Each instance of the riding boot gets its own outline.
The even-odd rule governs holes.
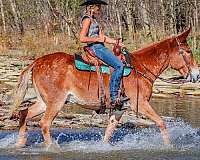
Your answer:
[[[120,99],[121,104],[122,103],[126,102],[130,100],[130,98],[125,95],[122,96],[121,94]]]
[[[109,117],[113,116],[114,115],[116,120],[119,121],[125,111],[126,110],[121,110],[122,106],[115,101],[116,102],[111,102],[110,107],[110,112]]]

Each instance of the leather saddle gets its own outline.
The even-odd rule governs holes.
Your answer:
[[[106,107],[106,95],[105,88],[103,80],[102,69],[102,67],[108,68],[108,67],[104,62],[97,58],[94,52],[87,46],[83,47],[83,51],[84,50],[86,54],[82,55],[79,55],[75,54],[75,61],[78,60],[80,64],[81,61],[82,63],[83,68],[80,70],[90,71],[90,74],[92,71],[96,71],[98,79],[99,88],[98,91],[98,95],[100,102],[100,107],[99,111],[96,111],[100,114],[105,113]],[[89,78],[88,90],[89,90],[90,80]],[[76,66],[77,68],[77,64],[75,64]],[[91,78],[91,73],[90,76]]]
[[[105,113],[106,107],[107,105],[108,107],[109,103],[106,98],[106,94],[105,89],[103,77],[102,73],[110,73],[110,70],[108,65],[107,65],[102,61],[98,58],[96,56],[92,49],[89,48],[91,47],[86,46],[82,48],[86,54],[82,55],[75,54],[75,65],[77,69],[82,70],[88,71],[93,72],[91,71],[96,71],[98,79],[99,88],[98,90],[98,94],[100,102],[100,107],[99,111],[96,112],[100,113],[98,114]],[[114,52],[117,57],[125,63],[130,62],[127,59],[126,55],[121,53],[121,48],[118,47],[118,44],[116,44],[113,49]],[[76,60],[78,63],[82,63],[83,64],[78,66],[83,66],[81,69],[77,67]],[[128,68],[128,75],[130,74],[131,70],[132,69]],[[88,90],[89,90],[90,81],[89,79]],[[122,88],[121,90],[123,90]]]

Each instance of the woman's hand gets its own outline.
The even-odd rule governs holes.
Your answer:
[[[115,45],[117,45],[121,47],[122,48],[126,46],[122,43],[122,39],[116,39],[116,41]]]
[[[106,37],[101,29],[100,29],[99,33],[99,37],[97,38],[97,42],[103,43],[106,42]]]
[[[124,47],[126,46],[121,42],[120,41],[118,45],[123,48]]]

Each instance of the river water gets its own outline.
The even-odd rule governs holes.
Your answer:
[[[58,147],[50,148],[46,148],[42,147],[42,143],[43,139],[40,130],[36,130],[28,132],[28,138],[27,147],[20,149],[14,149],[13,147],[19,134],[14,131],[0,131],[0,159],[11,160],[19,159],[24,160],[26,159],[31,160],[42,159],[40,160],[81,159],[91,159],[99,160],[97,159],[119,160],[123,159],[136,160],[200,160],[200,102],[199,98],[176,98],[166,99],[152,98],[151,103],[159,115],[165,116],[165,120],[170,134],[171,146],[166,146],[164,145],[158,128],[154,125],[147,128],[128,128],[126,127],[118,129],[114,134],[111,140],[110,144],[103,144],[102,140],[104,129],[90,128],[82,130],[76,129],[52,129],[51,132],[54,140],[54,144]]]

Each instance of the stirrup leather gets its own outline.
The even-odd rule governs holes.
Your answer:
[[[87,59],[90,64],[94,64],[96,68],[97,76],[98,78],[99,88],[98,92],[99,90],[98,96],[99,94],[100,106],[101,104],[100,108],[99,113],[105,113],[106,107],[106,95],[104,82],[103,77],[101,70],[101,65],[104,64],[102,61],[97,58],[95,54],[89,47],[86,46],[83,48],[86,53],[87,53],[86,56]]]

